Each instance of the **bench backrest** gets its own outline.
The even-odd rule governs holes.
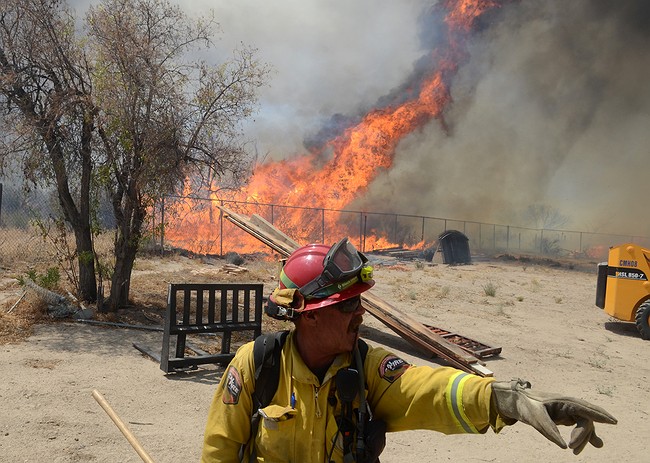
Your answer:
[[[231,351],[231,336],[233,332],[249,332],[251,341],[261,334],[263,291],[263,284],[241,284],[229,283],[221,284],[183,283],[177,284],[171,283],[169,287],[160,368],[166,372],[194,367],[199,364],[214,363],[227,364],[235,356]],[[187,343],[188,335],[218,334],[221,338],[221,348],[219,354],[210,354]],[[194,355],[187,355],[187,350],[193,351]],[[175,356],[170,357],[172,349]]]

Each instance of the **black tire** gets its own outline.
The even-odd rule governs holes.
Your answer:
[[[635,317],[636,326],[641,336],[644,340],[650,340],[650,300],[641,304],[637,310]]]

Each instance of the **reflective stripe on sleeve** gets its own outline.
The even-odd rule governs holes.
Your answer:
[[[479,432],[466,416],[463,405],[463,390],[465,382],[472,376],[464,372],[458,372],[451,377],[446,388],[446,396],[448,408],[460,427],[467,433],[479,433]]]

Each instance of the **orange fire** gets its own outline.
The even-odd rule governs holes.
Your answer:
[[[402,138],[433,119],[440,119],[445,108],[450,101],[449,81],[465,55],[463,40],[471,31],[476,19],[487,11],[500,6],[500,1],[480,0],[446,0],[442,7],[448,29],[448,44],[431,55],[434,63],[431,74],[412,85],[419,89],[411,99],[397,105],[376,109],[370,112],[359,122],[311,153],[276,162],[257,165],[247,187],[230,198],[212,198],[215,202],[226,199],[249,203],[285,206],[277,216],[269,217],[268,208],[240,207],[236,209],[246,214],[259,213],[298,242],[309,242],[321,238],[333,243],[341,236],[349,236],[366,250],[402,246],[404,243],[393,243],[385,236],[362,230],[361,218],[349,227],[350,215],[335,211],[344,209],[365,192],[368,186],[381,170],[391,168],[396,147]],[[215,228],[215,211],[209,206],[205,212],[196,212],[196,204],[189,204],[194,211],[177,224],[166,228],[166,239],[174,244],[198,252],[219,253],[223,250],[246,252],[265,250],[264,246],[254,238],[235,230],[231,224],[223,236],[227,243],[215,248],[208,238],[221,235]],[[327,214],[308,210],[304,207],[327,209]],[[212,214],[209,221],[205,214]]]
[[[497,7],[501,6],[501,2],[495,0],[491,1],[487,0],[449,0],[444,3],[448,13],[444,21],[449,25],[450,30],[455,31],[462,31],[466,33],[471,32],[473,26],[476,19],[477,19],[487,11]]]

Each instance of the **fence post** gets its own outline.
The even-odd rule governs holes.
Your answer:
[[[160,236],[161,256],[164,256],[164,244],[165,222],[165,199],[164,194],[161,199],[161,223],[160,225],[161,229]]]
[[[359,212],[359,246],[361,250],[361,253],[365,251],[364,247],[364,242],[363,238],[364,232],[364,227],[363,212]]]
[[[424,244],[425,228],[425,218],[423,215],[422,220],[422,227],[421,236],[421,240]]]
[[[220,209],[220,215],[219,219],[220,225],[220,256],[224,256],[223,249],[223,211],[224,210]],[[223,208],[224,204],[224,201],[220,199],[220,204]]]
[[[397,224],[398,216],[399,215],[395,214],[394,222],[393,241],[393,242],[397,244]]]
[[[325,210],[323,207],[321,210],[321,215],[322,233],[322,243],[326,243],[325,238]]]
[[[363,239],[362,252],[365,252],[365,242],[367,235],[367,215],[366,213],[363,217]]]
[[[510,231],[510,227],[508,224],[507,228],[506,241],[506,250],[509,250],[509,239]]]
[[[583,252],[582,245],[582,232],[580,232],[579,235],[579,252],[581,253]]]

